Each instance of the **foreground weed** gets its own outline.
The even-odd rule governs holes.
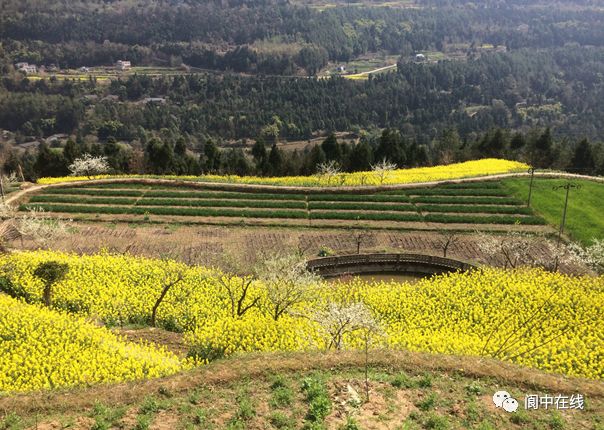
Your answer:
[[[293,430],[295,427],[295,423],[293,419],[289,417],[284,413],[279,411],[277,411],[270,414],[269,421],[274,428],[282,430]]]
[[[11,412],[3,418],[0,422],[0,430],[20,430],[24,428],[24,425],[21,418],[16,414]]]
[[[97,402],[94,406],[90,416],[96,421],[92,426],[91,430],[107,430],[115,426],[119,420],[123,417],[126,411],[126,407],[114,408],[110,408],[105,405],[101,403]]]

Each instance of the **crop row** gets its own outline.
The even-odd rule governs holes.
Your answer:
[[[485,181],[483,182],[469,182],[455,183],[442,185],[438,188],[455,189],[501,189],[501,182],[495,181]]]
[[[505,190],[501,189],[485,188],[452,189],[446,188],[419,188],[415,189],[405,190],[404,193],[408,195],[425,196],[467,196],[490,197],[506,197],[510,194]]]
[[[473,205],[471,204],[486,205],[521,205],[524,203],[519,200],[511,197],[507,198],[479,197],[458,197],[436,196],[418,196],[411,199],[412,203],[436,204]]]
[[[20,210],[26,210],[32,207],[37,207],[47,211],[67,213],[100,214],[156,215],[215,217],[273,218],[296,219],[310,219],[366,220],[397,221],[405,222],[412,221],[421,221],[422,217],[418,214],[412,213],[346,211],[322,211],[309,213],[301,210],[268,210],[250,209],[166,207],[159,206],[141,207],[72,205],[48,204],[35,204],[33,205],[22,205]],[[427,222],[450,223],[495,224],[545,224],[544,220],[535,216],[518,217],[510,215],[485,216],[469,215],[458,215],[428,214],[422,218]]]
[[[37,195],[31,197],[29,201],[32,203],[49,203],[88,204],[111,205],[133,205],[137,203],[137,198],[112,197],[100,197],[82,196],[60,195]]]
[[[307,206],[305,202],[291,201],[236,200],[162,199],[143,198],[139,200],[132,198],[85,197],[81,196],[57,195],[32,196],[30,203],[39,203],[87,205],[140,206],[169,207],[175,210],[180,207],[221,208],[262,208],[293,209],[306,210]],[[396,212],[417,212],[417,207],[409,204],[390,204],[351,202],[324,202],[320,201],[308,203],[308,210],[315,210],[381,211]],[[525,207],[517,206],[491,206],[469,205],[423,205],[418,208],[423,212],[477,213],[508,214],[517,214],[532,215],[531,210]]]
[[[458,215],[428,214],[424,216],[425,221],[439,223],[452,223],[475,224],[511,224],[534,225],[542,225],[546,224],[545,220],[536,216],[517,217],[510,215],[493,216],[463,215]]]
[[[43,194],[62,195],[105,196],[108,197],[147,197],[185,199],[197,198],[220,199],[261,200],[290,200],[303,201],[307,199],[310,201],[344,201],[375,202],[380,203],[391,202],[396,203],[409,201],[408,197],[404,195],[393,195],[371,194],[366,195],[350,194],[312,194],[307,196],[303,194],[265,193],[218,192],[190,190],[185,191],[153,190],[145,192],[134,190],[108,189],[76,188],[58,188],[45,190]]]
[[[192,216],[223,217],[277,218],[290,218],[303,219],[308,217],[306,211],[288,210],[259,210],[237,209],[224,208],[220,209],[207,208],[165,207],[148,207],[98,206],[74,205],[34,204],[36,205],[21,205],[20,210],[26,210],[32,207],[40,208],[46,211],[69,213],[104,214],[157,215]]]
[[[531,215],[532,213],[531,209],[523,206],[495,206],[473,205],[419,205],[419,210],[423,212],[440,212],[463,213],[481,213],[504,214],[516,214]]]

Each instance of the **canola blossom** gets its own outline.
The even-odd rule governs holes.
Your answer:
[[[428,182],[455,179],[520,172],[524,172],[529,166],[520,162],[501,159],[484,159],[440,166],[402,169],[394,170],[386,173],[382,176],[374,172],[365,172],[343,173],[331,176],[320,175],[306,176],[263,177],[227,175],[182,176],[124,175],[102,175],[91,177],[75,176],[44,178],[38,179],[38,184],[55,184],[59,183],[84,181],[96,179],[135,179],[154,178],[190,181],[200,181],[243,184],[254,184],[292,186],[308,186],[313,187],[336,186],[387,185]]]
[[[327,349],[329,341],[312,315],[332,303],[364,303],[381,326],[379,344],[384,347],[417,351],[490,357],[551,372],[597,379],[604,379],[604,277],[576,277],[534,269],[518,269],[510,270],[490,268],[472,272],[443,275],[414,283],[371,283],[357,279],[346,283],[320,283],[312,287],[314,291],[280,318],[274,320],[267,289],[260,281],[253,281],[249,291],[246,304],[257,298],[257,304],[241,316],[233,315],[229,297],[223,285],[228,280],[217,270],[188,266],[172,261],[162,261],[130,256],[105,254],[82,256],[46,251],[11,253],[0,257],[0,275],[9,279],[12,292],[33,302],[41,301],[43,285],[32,273],[40,262],[57,261],[69,264],[70,272],[53,288],[53,304],[58,308],[87,315],[114,324],[149,322],[151,310],[164,285],[182,275],[182,280],[171,288],[158,310],[157,324],[166,329],[184,332],[191,353],[202,361],[253,351],[309,351]],[[364,342],[360,333],[349,333],[344,338],[344,348],[360,348]],[[241,283],[237,277],[232,282]]]
[[[19,392],[112,382],[147,379],[173,374],[190,366],[186,361],[182,361],[173,354],[155,346],[130,343],[123,340],[105,328],[96,326],[80,317],[30,304],[0,294],[0,395],[4,392]]]

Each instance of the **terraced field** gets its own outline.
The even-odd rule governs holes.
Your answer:
[[[492,230],[515,228],[530,230],[542,229],[545,221],[527,208],[497,181],[445,185],[432,188],[419,188],[367,194],[339,193],[335,194],[319,193],[314,190],[303,193],[270,192],[251,189],[232,191],[205,188],[134,183],[112,183],[54,187],[43,189],[21,204],[20,210],[38,207],[63,217],[90,220],[113,220],[221,224],[243,223],[273,225],[293,225],[323,227],[350,227],[424,229],[449,228],[472,230],[479,228]]]

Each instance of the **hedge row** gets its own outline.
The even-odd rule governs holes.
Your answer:
[[[310,217],[313,219],[328,219],[351,220],[374,220],[397,221],[421,221],[421,216],[418,214],[381,213],[377,212],[345,212],[341,211],[333,212],[325,211],[327,212],[312,212]]]
[[[166,199],[144,198],[135,203],[140,206],[191,207],[224,207],[257,208],[276,208],[299,209],[306,210],[306,203],[297,201],[275,201],[253,200],[235,200],[225,199],[221,200],[209,199],[204,200],[194,199]]]
[[[317,201],[315,202],[332,201],[337,202],[342,201],[357,202],[372,202],[383,203],[387,202],[398,203],[402,202],[404,203],[410,201],[409,197],[405,195],[368,194],[312,194],[308,196],[308,201]]]
[[[416,208],[412,205],[407,203],[397,204],[370,203],[356,202],[322,202],[309,202],[309,208],[312,209],[335,210],[372,210],[376,211],[380,210],[387,211],[412,212],[417,212]]]
[[[454,189],[501,189],[502,184],[498,181],[491,181],[489,182],[468,182],[449,184],[439,186],[439,188]]]
[[[432,195],[441,196],[500,196],[504,197],[510,195],[507,191],[502,189],[482,188],[457,189],[439,188],[424,188],[418,189],[405,190],[405,194],[421,196],[434,196]]]
[[[498,216],[483,216],[461,215],[451,215],[429,214],[424,216],[425,221],[429,222],[444,223],[484,224],[512,224],[535,225],[542,225],[546,224],[545,220],[536,216],[523,217],[505,216],[506,215]]]
[[[418,208],[423,212],[430,212],[475,213],[513,214],[531,215],[532,213],[531,209],[523,206],[491,206],[469,205],[449,205],[445,206],[435,205],[422,205]]]
[[[307,218],[307,211],[283,210],[272,210],[268,211],[258,210],[221,209],[203,208],[202,209],[192,208],[152,207],[141,207],[99,206],[70,205],[37,204],[35,205],[21,205],[19,210],[27,210],[32,207],[42,208],[46,211],[68,213],[116,214],[153,215],[197,216],[220,217],[273,218],[288,218],[303,219]]]
[[[127,190],[108,190],[96,189],[74,188],[51,188],[43,190],[43,194],[62,195],[79,195],[96,196],[139,197],[143,195],[145,191]]]
[[[215,192],[191,190],[175,191],[170,191],[158,190],[145,193],[145,197],[186,198],[192,198],[237,199],[262,200],[292,200],[305,201],[305,195],[301,194],[289,194],[267,193],[253,193],[231,192]]]
[[[136,204],[137,198],[105,197],[74,196],[68,195],[37,195],[31,197],[29,201],[33,203],[71,203],[78,204],[123,205],[132,205]]]
[[[464,204],[501,205],[523,205],[523,202],[515,198],[510,197],[506,198],[480,197],[458,197],[436,196],[420,196],[412,198],[413,203],[443,204],[458,204],[456,205]]]

